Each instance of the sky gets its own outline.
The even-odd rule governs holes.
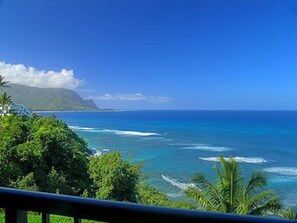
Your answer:
[[[0,74],[11,82],[40,87],[61,87],[74,90],[85,98],[92,98],[100,108],[138,109],[194,109],[287,110],[297,110],[297,1],[291,0],[128,0],[0,0]]]

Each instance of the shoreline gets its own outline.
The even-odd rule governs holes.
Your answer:
[[[55,112],[56,113],[67,112],[71,113],[69,112],[115,112],[120,111],[122,110],[108,109],[100,109],[96,110],[43,110],[45,111],[41,110],[36,110],[38,111],[33,110],[34,113],[51,113]]]

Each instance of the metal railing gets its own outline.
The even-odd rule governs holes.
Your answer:
[[[5,208],[5,223],[27,223],[27,211],[34,211],[42,213],[42,223],[50,223],[50,214],[72,217],[75,223],[79,223],[81,219],[97,220],[98,221],[116,223],[195,223],[263,223],[268,223],[295,222],[282,219],[229,214],[178,209],[143,205],[123,202],[117,202],[86,198],[73,196],[61,195],[39,192],[34,192],[0,187],[0,208]]]

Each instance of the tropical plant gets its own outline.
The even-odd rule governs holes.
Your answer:
[[[289,209],[287,210],[283,210],[280,212],[280,216],[287,219],[292,220],[297,220],[297,213],[292,210],[293,209]]]
[[[186,195],[197,202],[198,208],[209,211],[214,211],[228,213],[255,215],[266,215],[274,213],[281,208],[279,201],[279,197],[271,190],[263,190],[263,188],[266,184],[267,179],[262,172],[254,172],[246,185],[240,173],[240,168],[238,163],[234,159],[226,160],[220,156],[219,160],[221,165],[221,170],[215,164],[214,169],[217,176],[217,182],[214,184],[209,181],[201,174],[194,176],[193,181],[197,187],[191,187],[186,190]]]
[[[128,162],[122,159],[120,152],[112,152],[102,156],[95,156],[90,158],[89,166],[89,170],[90,176],[93,182],[92,186],[93,192],[93,196],[91,191],[90,195],[100,199],[112,200],[125,201],[136,202],[137,190],[137,186],[141,175],[139,166],[135,164],[131,164]]]
[[[11,87],[7,84],[10,82],[4,81],[4,76],[0,75],[0,89],[3,88],[7,87],[6,88],[8,87],[9,88]]]
[[[76,134],[63,122],[50,117],[42,117],[35,115],[34,118],[13,116],[6,116],[0,119],[0,156],[0,186],[31,190],[35,190],[56,193],[76,195],[81,195],[89,186],[91,181],[88,172],[88,159],[87,152],[88,150],[86,141],[81,138]]]
[[[1,108],[0,113],[2,115],[4,115],[8,113],[8,105],[12,103],[11,96],[10,96],[5,92],[1,94],[0,97],[0,104]]]
[[[177,201],[170,199],[167,194],[161,192],[151,186],[147,183],[142,182],[142,183],[137,186],[137,203],[146,204],[146,205],[163,206],[175,208],[191,209],[195,209],[195,205],[189,202],[190,201],[185,201],[181,200]]]

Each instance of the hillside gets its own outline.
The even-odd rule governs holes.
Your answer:
[[[66,89],[60,88],[42,88],[32,87],[16,84],[11,84],[11,89],[6,89],[9,95],[12,95],[12,99],[14,103],[19,104],[23,104],[29,108],[36,111],[37,110],[41,111],[52,110],[97,110],[98,108],[95,103],[91,99],[87,100],[88,99],[83,99],[74,91]]]

